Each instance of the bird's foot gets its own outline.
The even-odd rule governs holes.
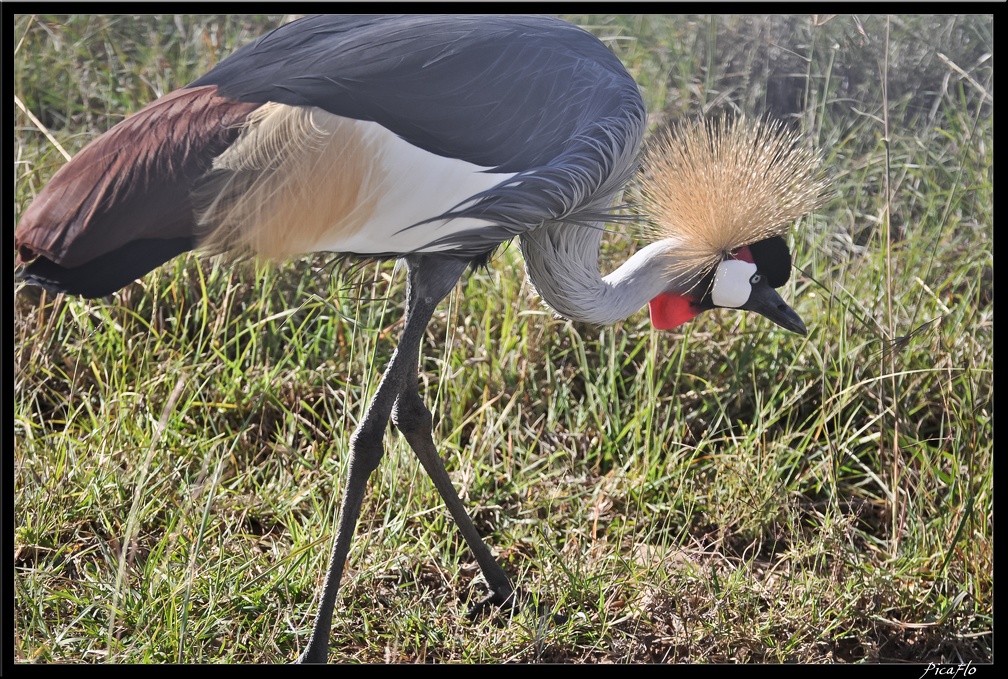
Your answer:
[[[507,592],[492,591],[485,597],[469,608],[466,614],[467,619],[471,621],[483,616],[493,605],[502,609],[510,611],[515,611],[520,607],[520,603],[519,599],[522,598],[522,592],[512,590]]]
[[[467,619],[471,621],[483,616],[492,607],[498,607],[502,610],[514,613],[522,609],[533,607],[537,616],[552,615],[553,623],[560,624],[567,620],[567,616],[556,612],[551,612],[551,606],[546,602],[538,600],[528,593],[521,589],[504,592],[493,591],[468,609],[466,615]]]

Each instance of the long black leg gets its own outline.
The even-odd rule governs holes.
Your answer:
[[[408,275],[405,326],[398,345],[362,420],[350,439],[349,479],[341,505],[336,537],[313,630],[307,646],[299,658],[300,663],[326,663],[334,608],[344,566],[358,519],[368,479],[384,454],[382,441],[393,407],[405,384],[411,384],[415,394],[419,349],[425,330],[436,307],[455,285],[465,268],[466,261],[436,256],[419,256],[406,259]]]
[[[475,556],[491,592],[488,596],[470,610],[469,617],[474,617],[489,604],[511,604],[514,593],[509,579],[479,534],[453,485],[432,439],[432,415],[418,394],[415,373],[412,379],[407,375],[391,416],[397,428],[401,431],[439,492],[470,549]]]

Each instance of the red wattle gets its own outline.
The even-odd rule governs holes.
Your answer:
[[[668,330],[676,327],[692,319],[699,313],[692,305],[691,300],[683,296],[666,293],[661,293],[649,302],[650,319],[655,328],[661,330]]]

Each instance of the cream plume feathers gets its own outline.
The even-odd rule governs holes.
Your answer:
[[[671,263],[675,280],[698,280],[732,251],[775,235],[785,235],[791,223],[821,204],[828,184],[821,172],[819,155],[801,144],[799,134],[789,132],[778,122],[747,121],[743,117],[732,121],[723,116],[717,120],[673,126],[652,139],[647,148],[640,187],[641,207],[649,222],[646,228],[649,236],[657,240],[672,238],[682,242],[676,247],[677,256]]]

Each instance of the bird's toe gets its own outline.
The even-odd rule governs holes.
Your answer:
[[[567,616],[554,610],[550,602],[534,596],[521,589],[505,592],[492,592],[470,607],[466,614],[468,620],[473,621],[488,614],[494,608],[513,614],[521,610],[534,610],[537,617],[551,616],[553,623],[561,624],[567,621]]]

